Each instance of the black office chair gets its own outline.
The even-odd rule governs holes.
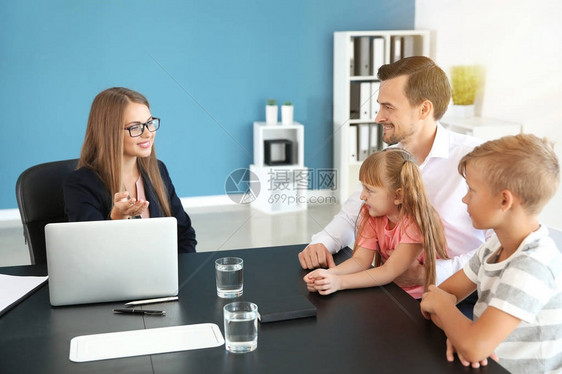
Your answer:
[[[65,179],[77,166],[78,159],[67,160],[45,163],[33,166],[22,172],[16,183],[16,197],[22,221],[25,241],[28,245],[32,264],[46,264],[46,252],[44,228],[46,224],[67,221],[65,212],[62,186]]]

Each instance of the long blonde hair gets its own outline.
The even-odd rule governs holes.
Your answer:
[[[90,112],[84,141],[78,167],[88,167],[96,172],[112,196],[116,193],[122,191],[123,182],[122,177],[123,144],[125,135],[123,120],[125,108],[131,103],[145,104],[149,109],[149,103],[143,95],[135,91],[121,87],[114,87],[100,92],[93,101]],[[165,216],[170,216],[171,212],[166,189],[159,170],[155,149],[153,144],[150,156],[145,158],[137,158],[137,164],[139,171],[147,176],[153,186],[163,212]]]
[[[448,258],[446,241],[443,226],[439,215],[430,202],[425,189],[421,173],[412,155],[404,149],[396,148],[388,148],[383,151],[377,152],[368,157],[361,166],[359,176],[360,182],[373,186],[384,188],[393,193],[401,190],[402,202],[398,207],[400,214],[400,220],[407,218],[413,220],[417,225],[422,234],[425,259],[424,265],[426,273],[425,288],[436,282],[436,255],[443,259]],[[361,212],[358,218],[359,222],[357,233],[357,238],[361,234],[370,217],[366,208],[362,207]],[[380,265],[380,255],[377,250],[375,266]]]

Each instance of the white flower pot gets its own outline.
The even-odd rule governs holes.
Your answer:
[[[269,125],[276,125],[278,122],[278,106],[276,105],[266,105],[266,124]]]
[[[294,122],[294,107],[291,105],[283,105],[281,108],[282,125],[292,125]]]
[[[447,111],[447,115],[452,117],[465,118],[474,117],[475,115],[475,106],[473,105],[457,105],[453,104],[451,105],[450,105]]]

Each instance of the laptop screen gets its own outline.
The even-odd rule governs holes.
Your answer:
[[[45,228],[50,301],[52,306],[128,300],[178,295],[177,221],[172,217],[165,218],[72,222],[48,224]]]

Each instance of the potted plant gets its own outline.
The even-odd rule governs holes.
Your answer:
[[[480,76],[480,72],[477,66],[471,65],[460,65],[451,67],[451,81],[453,105],[449,109],[449,114],[456,117],[470,117],[474,116],[474,103],[481,81]]]
[[[277,101],[274,99],[267,99],[266,102],[266,124],[269,125],[276,125],[278,122],[278,110]]]
[[[281,109],[282,124],[285,125],[292,125],[294,121],[294,108],[291,102],[287,101],[283,105]]]

